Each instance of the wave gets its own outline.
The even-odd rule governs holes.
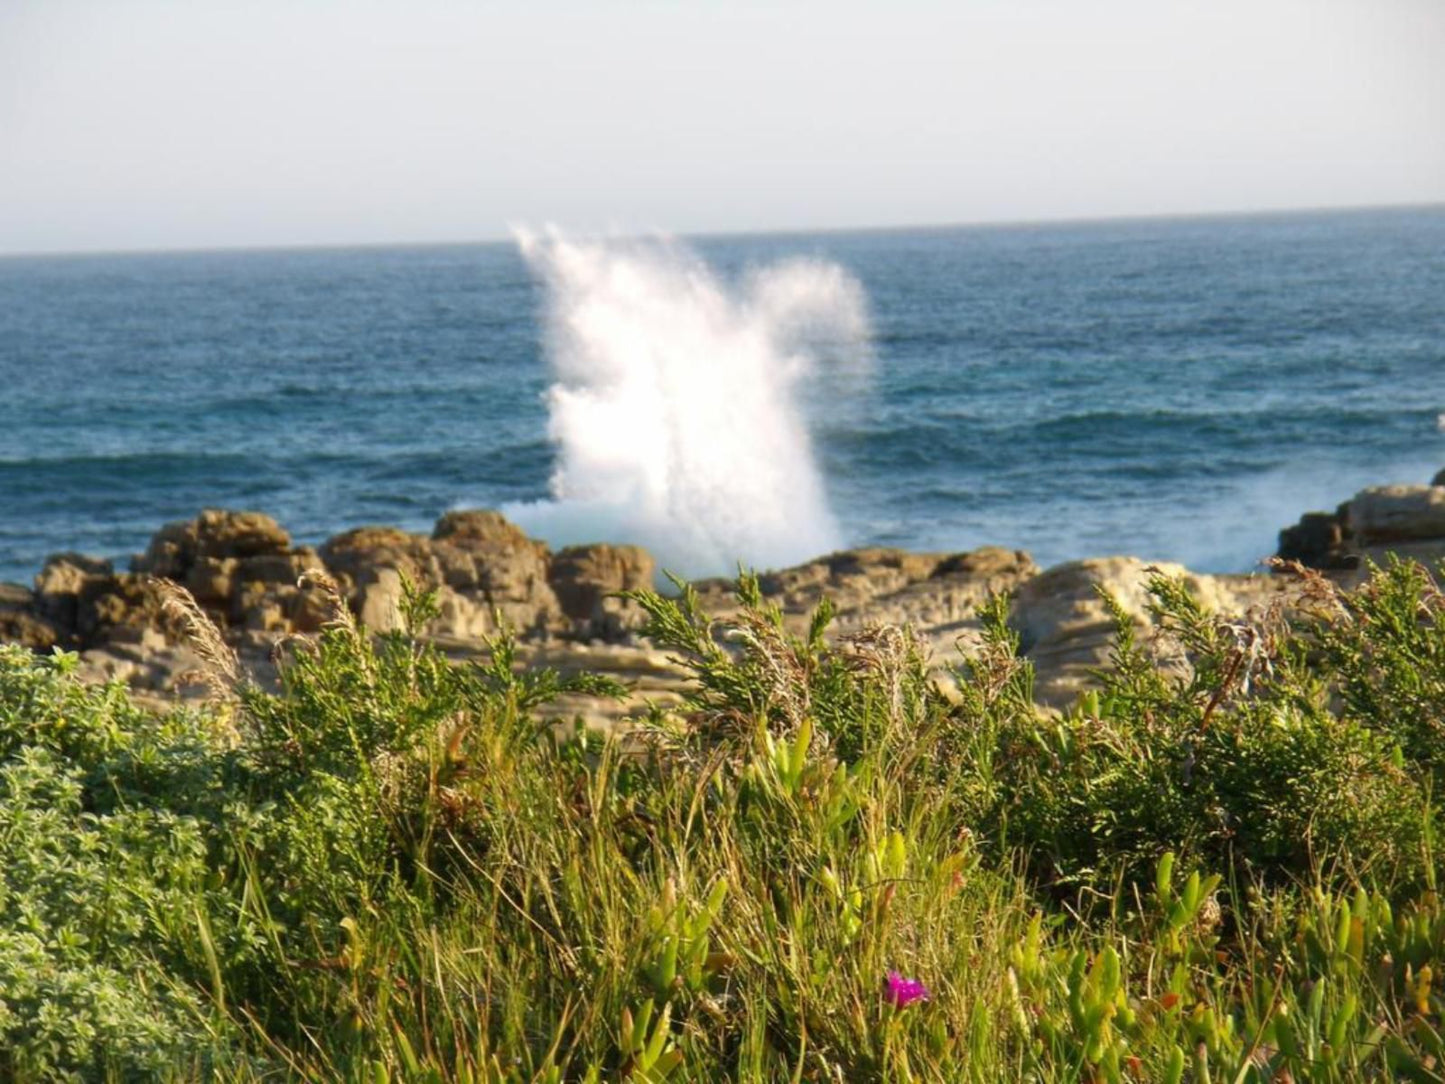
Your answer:
[[[555,379],[547,393],[548,433],[558,451],[549,500],[505,505],[503,510],[530,532],[555,544],[603,540],[637,542],[651,549],[663,567],[687,577],[729,572],[740,562],[761,567],[783,566],[841,546],[843,535],[828,504],[802,407],[806,384],[828,379],[835,394],[865,372],[870,358],[868,313],[861,284],[838,265],[814,260],[794,260],[755,269],[736,285],[724,282],[690,250],[667,241],[577,242],[554,231],[540,236],[519,232],[520,251],[546,286],[546,350]]]

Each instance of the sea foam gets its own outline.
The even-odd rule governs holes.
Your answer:
[[[784,566],[839,547],[842,541],[812,449],[802,401],[805,385],[827,379],[842,390],[867,372],[870,338],[865,294],[857,279],[835,263],[796,259],[753,270],[734,283],[719,276],[686,246],[667,240],[572,240],[553,230],[541,234],[519,231],[516,239],[525,258],[546,287],[545,345],[555,381],[547,392],[548,434],[557,447],[550,500],[511,504],[503,510],[531,533],[556,545],[590,541],[634,542],[650,548],[663,568],[688,577],[731,572],[739,563],[760,568]]]

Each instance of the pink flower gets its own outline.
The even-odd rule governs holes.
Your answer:
[[[885,1001],[897,1008],[902,1009],[915,1002],[930,1000],[930,992],[921,980],[904,978],[897,970],[890,970],[885,981]]]

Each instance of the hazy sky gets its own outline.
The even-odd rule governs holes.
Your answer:
[[[894,0],[887,2],[520,0],[329,2],[318,0],[0,0],[0,252],[463,239],[503,236],[510,224],[553,222],[575,229],[692,231],[832,227],[1445,201],[1445,0]]]

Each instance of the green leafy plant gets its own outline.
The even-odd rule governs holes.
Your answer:
[[[1445,672],[1438,592],[1421,572],[1397,564],[1350,596],[1316,584],[1311,608],[1248,625],[1214,619],[1174,580],[1153,581],[1156,618],[1185,664],[1161,670],[1118,608],[1115,657],[1095,689],[1064,714],[1040,713],[1001,598],[985,606],[982,646],[956,664],[946,693],[907,630],[869,629],[833,637],[826,607],[796,636],[745,574],[733,617],[714,621],[691,594],[637,593],[653,642],[688,665],[695,681],[685,703],[610,734],[543,721],[538,710],[562,692],[616,693],[611,683],[527,670],[506,635],[475,665],[450,662],[421,637],[435,600],[409,590],[402,631],[373,636],[340,611],[329,630],[291,650],[279,692],[239,687],[205,709],[158,716],[136,707],[121,688],[79,685],[71,658],[0,649],[0,1077],[29,1080],[710,1081],[1327,1081],[1440,1079],[1445,913],[1436,891],[1440,691]]]

